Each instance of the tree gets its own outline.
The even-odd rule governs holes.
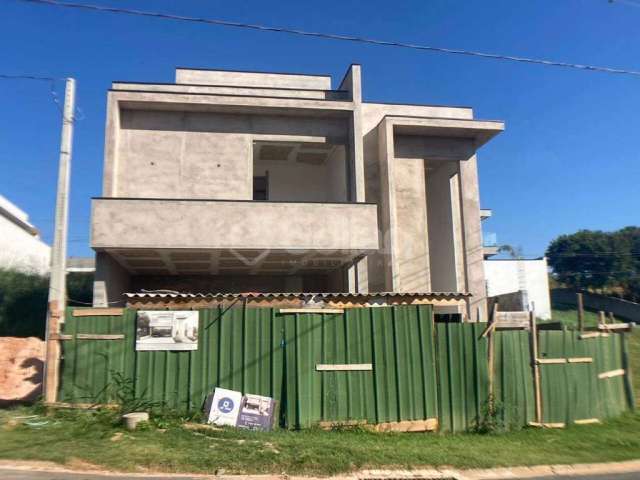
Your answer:
[[[611,291],[615,289],[620,291],[626,296],[640,294],[638,275],[640,271],[640,227],[628,227],[612,232],[582,230],[570,235],[562,235],[551,242],[546,253],[555,278],[560,282],[573,288],[594,289]]]

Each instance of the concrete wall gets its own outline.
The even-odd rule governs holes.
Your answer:
[[[294,118],[282,116],[233,115],[209,113],[127,110],[121,110],[120,115],[120,129],[118,135],[112,191],[105,191],[105,196],[144,198],[199,198],[222,199],[252,199],[253,157],[253,141],[261,139],[281,140],[286,141],[316,139],[345,140],[345,120],[336,119]]]
[[[536,260],[489,260],[484,260],[484,267],[486,279],[487,296],[492,297],[525,290],[528,302],[527,309],[535,305],[536,315],[541,319],[551,319],[551,308],[548,277],[548,267],[546,259]]]
[[[407,292],[427,292],[431,290],[429,259],[429,240],[427,230],[427,214],[425,161],[421,158],[397,158],[391,159],[394,163],[393,174],[393,185],[395,197],[395,209],[391,212],[395,217],[396,241],[394,248],[397,260],[394,272],[396,290]],[[403,143],[396,138],[396,144]]]
[[[173,248],[218,249],[230,248],[243,249],[339,250],[377,250],[379,246],[375,205],[361,204],[294,203],[227,201],[94,199],[92,206],[92,247],[97,249],[110,248]]]
[[[93,307],[124,306],[125,302],[123,294],[131,291],[131,281],[129,273],[114,259],[105,252],[96,252],[96,270],[94,280],[93,303]]]
[[[331,77],[327,75],[313,75],[278,73],[244,72],[219,70],[176,68],[176,83],[181,84],[210,85],[238,86],[245,87],[273,87],[297,89],[312,89],[327,90],[331,89]]]

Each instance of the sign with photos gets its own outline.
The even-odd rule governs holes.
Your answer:
[[[136,346],[136,350],[143,351],[156,350],[197,350],[198,340],[199,311],[137,311]]]

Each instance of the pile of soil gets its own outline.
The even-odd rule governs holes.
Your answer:
[[[42,391],[43,371],[45,356],[45,341],[35,337],[24,338],[8,337],[0,337],[0,407],[12,404],[30,402],[36,400]]]

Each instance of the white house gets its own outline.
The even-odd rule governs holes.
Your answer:
[[[40,238],[38,230],[30,222],[27,214],[0,194],[0,268],[17,270],[23,272],[44,275],[48,273],[50,268],[50,246],[43,242]]]
[[[551,318],[551,307],[548,277],[548,267],[546,258],[538,259],[489,259],[484,261],[484,267],[487,291],[487,296],[492,297],[521,292],[522,303],[521,308],[528,310],[534,308],[537,317],[546,320]]]

